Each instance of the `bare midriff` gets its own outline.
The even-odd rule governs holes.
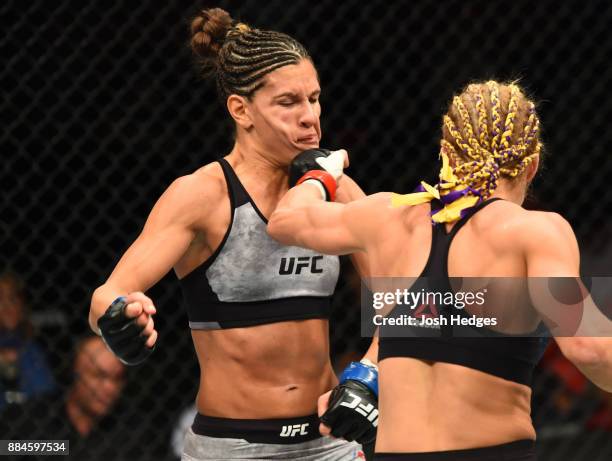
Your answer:
[[[201,370],[200,383],[197,399],[197,408],[200,413],[209,416],[239,419],[268,419],[304,416],[316,413],[318,397],[332,388],[337,381],[329,360],[328,321],[319,319],[288,321],[250,327],[210,331],[192,330],[192,335]]]

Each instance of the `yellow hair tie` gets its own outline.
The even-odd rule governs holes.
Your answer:
[[[445,205],[442,209],[432,212],[432,219],[433,223],[454,222],[467,214],[468,209],[476,205],[481,199],[480,194],[476,191],[462,183],[454,173],[446,153],[443,148],[441,155],[443,162],[439,177],[440,181],[436,186],[432,186],[423,181],[420,184],[419,191],[414,193],[406,194],[399,194],[393,193],[391,197],[391,205],[395,207],[409,205],[416,205],[429,202],[435,199],[440,201]]]

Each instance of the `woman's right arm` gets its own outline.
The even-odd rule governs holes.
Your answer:
[[[575,236],[571,227],[561,216],[553,213],[539,213],[530,223],[529,232],[524,235],[523,243],[525,247],[531,299],[534,305],[543,318],[552,320],[551,329],[562,353],[594,383],[605,391],[612,392],[612,323],[598,308],[580,281],[579,270],[579,251]],[[570,303],[569,299],[562,303],[551,292],[550,278],[556,278],[560,288],[566,292],[583,293],[580,297]]]
[[[215,181],[203,181],[202,176],[188,175],[175,180],[162,195],[153,208],[141,233],[122,257],[106,282],[95,290],[92,297],[89,315],[89,324],[93,331],[99,334],[98,321],[113,301],[120,296],[126,296],[127,307],[126,312],[129,317],[137,318],[139,326],[147,326],[143,336],[150,337],[146,345],[152,348],[156,336],[150,316],[156,312],[151,300],[143,293],[163,277],[179,260],[186,251],[196,234],[198,223],[205,222],[208,211],[205,204],[217,203]]]

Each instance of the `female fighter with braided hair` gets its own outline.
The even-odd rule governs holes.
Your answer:
[[[560,215],[522,209],[526,191],[537,170],[541,151],[538,116],[532,103],[517,85],[491,82],[472,84],[453,100],[443,122],[440,182],[434,187],[422,182],[419,192],[405,195],[380,193],[346,204],[322,202],[320,184],[308,179],[288,192],[272,215],[267,231],[282,243],[302,246],[329,254],[366,253],[372,277],[427,277],[437,288],[452,290],[450,277],[511,277],[531,281],[538,277],[579,277],[579,251],[572,229]],[[489,331],[489,337],[446,337],[444,326],[434,335],[431,328],[414,327],[406,338],[391,334],[380,326],[378,359],[380,371],[379,421],[375,460],[533,460],[535,433],[530,417],[531,375],[547,341],[537,335],[538,326],[550,313],[537,290],[530,287],[521,313],[508,310],[512,299],[504,298],[495,311],[511,320],[512,329]],[[612,391],[612,339],[596,337],[556,337],[562,352],[601,388]],[[597,309],[584,315],[578,333],[598,333],[591,327],[610,323]],[[342,162],[338,161],[326,172],[335,179],[341,177]],[[509,333],[525,333],[517,337],[509,337]]]
[[[288,188],[288,166],[298,152],[319,146],[321,135],[318,75],[306,48],[286,34],[253,28],[233,20],[225,10],[211,9],[202,11],[191,23],[191,46],[206,72],[215,76],[219,95],[236,125],[235,144],[229,155],[173,182],[155,205],[140,235],[123,256],[106,282],[93,293],[89,318],[91,327],[126,364],[138,364],[150,354],[158,336],[152,318],[156,311],[151,299],[143,293],[174,267],[184,293],[193,341],[201,369],[197,406],[199,412],[185,440],[183,460],[264,459],[327,460],[351,460],[363,457],[359,443],[323,438],[318,430],[317,398],[337,383],[329,360],[328,323],[331,296],[335,288],[339,269],[338,258],[299,248],[280,245],[266,234],[267,219]],[[336,198],[341,202],[365,196],[349,178],[343,179]]]

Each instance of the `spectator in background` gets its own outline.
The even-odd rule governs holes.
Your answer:
[[[0,439],[57,440],[70,440],[70,455],[67,459],[84,460],[98,460],[139,459],[138,453],[128,453],[131,443],[135,446],[142,444],[130,426],[116,426],[116,418],[111,417],[111,411],[120,396],[125,384],[125,367],[106,347],[102,340],[95,335],[84,339],[78,343],[73,364],[74,381],[64,394],[56,393],[30,400],[22,405],[10,405],[0,416]],[[27,456],[29,461],[34,458]]]
[[[45,355],[41,349],[33,340],[33,329],[29,319],[29,311],[27,306],[23,281],[14,274],[6,272],[0,274],[0,411],[9,403],[22,403],[33,396],[53,391],[56,387],[55,381],[46,361]]]

